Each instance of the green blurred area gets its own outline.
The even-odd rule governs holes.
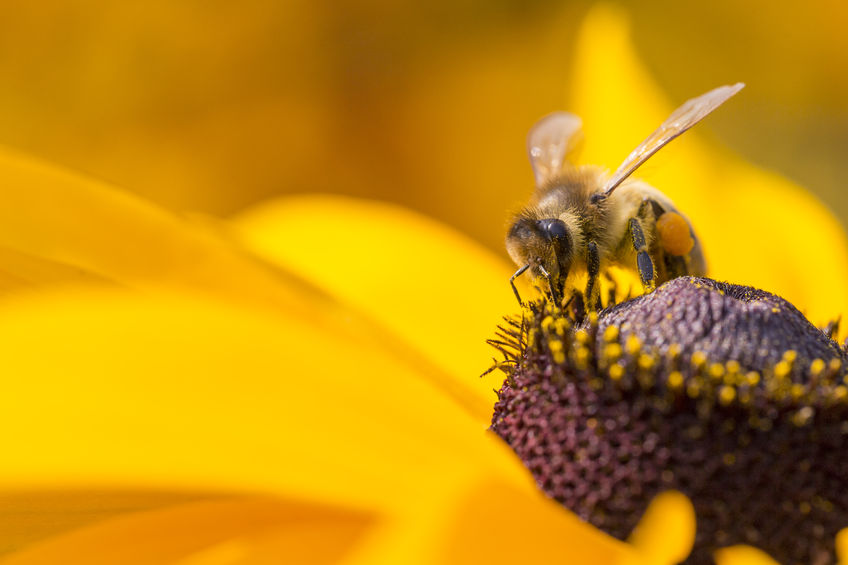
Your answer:
[[[482,0],[394,2],[384,0],[313,3],[305,0],[226,2],[75,2],[6,0],[0,30],[0,142],[106,180],[173,209],[227,215],[272,195],[305,192],[333,192],[380,198],[401,203],[446,221],[499,251],[509,211],[522,203],[533,186],[524,150],[524,135],[535,120],[554,109],[566,109],[574,39],[590,2]],[[632,0],[619,4],[630,14],[635,45],[674,104],[721,84],[744,80],[749,86],[699,128],[756,163],[779,172],[808,187],[848,224],[848,194],[841,188],[848,169],[848,65],[847,6],[837,2],[716,2],[697,4],[664,1],[647,4]]]

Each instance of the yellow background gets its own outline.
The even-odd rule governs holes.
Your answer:
[[[521,204],[533,185],[523,141],[530,125],[545,112],[568,108],[569,79],[578,27],[590,2],[448,0],[403,2],[355,0],[319,3],[304,0],[227,2],[108,2],[95,0],[30,2],[4,1],[0,32],[0,142],[124,187],[169,208],[227,215],[277,193],[326,192],[369,196],[401,203],[447,221],[500,253],[508,211]],[[638,51],[673,102],[681,102],[714,86],[741,80],[749,87],[700,127],[753,162],[775,170],[813,190],[846,223],[848,199],[843,189],[848,141],[848,37],[842,32],[848,11],[838,2],[723,2],[623,2]],[[654,166],[675,157],[671,146]]]

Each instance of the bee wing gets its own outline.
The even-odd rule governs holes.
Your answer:
[[[689,100],[671,114],[669,118],[637,147],[625,160],[615,172],[605,186],[605,197],[609,194],[649,158],[669,142],[686,131],[700,121],[744,87],[744,83],[737,83],[733,85],[721,86],[695,98]]]
[[[529,157],[534,174],[537,186],[541,186],[559,174],[562,168],[566,156],[579,140],[582,132],[582,122],[580,118],[572,114],[564,112],[557,112],[545,116],[532,127],[527,137],[527,146]]]

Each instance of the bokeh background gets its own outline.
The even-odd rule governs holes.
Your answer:
[[[146,2],[4,0],[0,31],[0,142],[126,188],[170,209],[227,216],[278,193],[327,192],[374,197],[401,203],[450,223],[500,253],[507,214],[528,195],[533,180],[523,151],[526,131],[541,114],[565,108],[576,33],[592,2],[537,0],[341,0],[325,3],[304,0],[223,2],[150,0]],[[700,128],[756,164],[775,170],[814,191],[846,225],[848,221],[848,192],[842,188],[848,169],[848,37],[844,32],[848,9],[835,0],[804,3],[719,0],[701,4],[623,1],[618,4],[630,15],[633,41],[671,101],[680,102],[717,85],[743,80],[749,87]]]

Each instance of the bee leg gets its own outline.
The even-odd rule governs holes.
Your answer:
[[[539,269],[542,274],[546,279],[548,283],[552,301],[555,305],[560,306],[560,301],[556,287],[554,284],[551,276],[545,268],[541,265],[539,265]]]
[[[655,257],[661,261],[660,270],[663,271],[658,277],[660,281],[664,282],[685,275],[691,274],[691,269],[686,257],[672,254],[665,251],[658,243],[655,250]],[[639,209],[638,216],[644,222],[648,223],[653,228],[656,224],[657,220],[667,212],[665,208],[655,200],[651,198],[644,198]]]
[[[517,277],[521,275],[529,268],[529,263],[520,268],[513,274],[509,280],[510,284],[520,306],[520,307],[524,307],[524,304],[521,298],[514,281]]]
[[[591,311],[598,309],[599,295],[597,301],[595,295],[600,293],[598,292],[599,286],[597,282],[600,265],[600,259],[598,249],[595,242],[589,242],[587,246],[587,257],[586,262],[588,274],[588,278],[585,296],[587,308]]]
[[[616,298],[618,289],[617,282],[605,271],[602,275],[603,279],[607,282],[607,290],[606,305],[607,307],[616,304]],[[603,306],[603,302],[601,302],[601,306]]]
[[[656,286],[656,274],[653,263],[647,245],[642,225],[642,223],[639,218],[634,217],[629,220],[628,230],[631,236],[631,241],[633,248],[637,255],[637,267],[642,284],[646,293],[653,291]]]

